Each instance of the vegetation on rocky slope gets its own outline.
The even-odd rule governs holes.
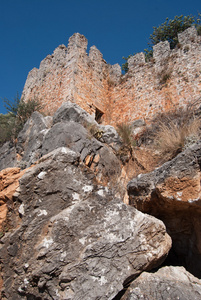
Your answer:
[[[0,114],[0,145],[7,141],[15,139],[25,123],[34,111],[40,111],[42,107],[38,99],[31,99],[27,102],[24,102],[23,97],[21,100],[20,98],[18,92],[13,102],[6,98],[3,99],[5,108],[7,109],[7,114]]]

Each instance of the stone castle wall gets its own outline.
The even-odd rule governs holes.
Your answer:
[[[154,46],[153,59],[149,62],[145,62],[145,58],[143,53],[139,53],[129,59],[128,62],[129,70],[127,74],[122,75],[120,66],[117,64],[112,66],[107,64],[103,58],[99,50],[93,45],[90,49],[89,54],[86,53],[87,47],[87,39],[78,33],[74,34],[69,40],[68,47],[62,45],[57,48],[52,55],[48,55],[41,63],[39,69],[34,68],[28,75],[23,92],[24,101],[36,97],[41,100],[47,113],[53,114],[62,103],[69,100],[76,103],[95,117],[105,123],[115,125],[121,122],[131,122],[137,119],[150,120],[157,112],[166,111],[176,106],[184,105],[188,102],[198,100],[201,95],[201,37],[197,35],[196,28],[192,27],[179,34],[179,43],[177,49],[171,50],[168,42],[162,42]]]

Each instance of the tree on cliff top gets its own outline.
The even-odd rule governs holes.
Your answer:
[[[152,51],[153,46],[162,41],[166,41],[167,40],[170,44],[170,49],[174,49],[178,43],[178,38],[177,34],[181,32],[194,25],[195,26],[197,30],[199,35],[201,35],[201,14],[199,13],[198,12],[198,16],[182,16],[184,15],[179,16],[175,16],[173,20],[166,18],[166,21],[159,26],[157,27],[153,27],[153,32],[150,36],[148,46],[149,44],[149,49],[145,49],[145,58],[147,62],[153,55],[153,49]],[[127,56],[129,57],[123,57],[126,61],[122,66],[122,70],[126,72],[128,71],[128,65],[127,61],[132,55]]]
[[[182,32],[188,28],[194,25],[195,26],[199,29],[200,27],[200,19],[201,15],[199,14],[198,13],[198,17],[192,16],[182,16],[184,15],[179,16],[175,16],[173,20],[166,18],[166,21],[163,23],[158,27],[153,27],[154,31],[153,30],[153,34],[151,34],[149,38],[150,42],[148,44],[152,46],[162,41],[168,41],[170,44],[170,48],[173,50],[178,43],[178,33]]]

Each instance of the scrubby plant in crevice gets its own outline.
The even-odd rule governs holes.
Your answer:
[[[122,141],[122,146],[118,152],[118,155],[124,164],[126,162],[133,156],[133,147],[137,146],[136,145],[136,142],[133,136],[132,132],[132,128],[130,124],[126,123],[121,123],[117,125],[117,131]]]
[[[86,127],[90,135],[90,136],[94,137],[98,140],[101,140],[102,136],[104,132],[103,130],[100,130],[96,124],[89,124],[91,125],[86,125]]]
[[[117,125],[117,131],[121,138],[124,145],[128,146],[132,146],[133,140],[132,133],[132,129],[130,125],[131,124],[125,123],[121,123]]]

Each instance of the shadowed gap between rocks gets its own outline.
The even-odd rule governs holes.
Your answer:
[[[199,262],[200,258],[197,252],[197,245],[199,241],[197,241],[199,228],[199,216],[201,212],[199,212],[199,208],[197,214],[195,212],[195,208],[191,207],[189,208],[188,204],[182,203],[180,207],[175,208],[174,206],[170,208],[161,206],[162,202],[160,198],[157,194],[155,189],[151,194],[150,201],[147,203],[139,203],[131,206],[134,206],[141,211],[153,216],[162,221],[165,225],[167,229],[167,232],[170,236],[172,240],[172,246],[165,260],[157,270],[162,267],[167,266],[182,266],[189,272],[201,280],[201,265],[199,268]],[[133,196],[138,196],[142,191],[135,191]],[[152,270],[153,272],[156,270]]]

